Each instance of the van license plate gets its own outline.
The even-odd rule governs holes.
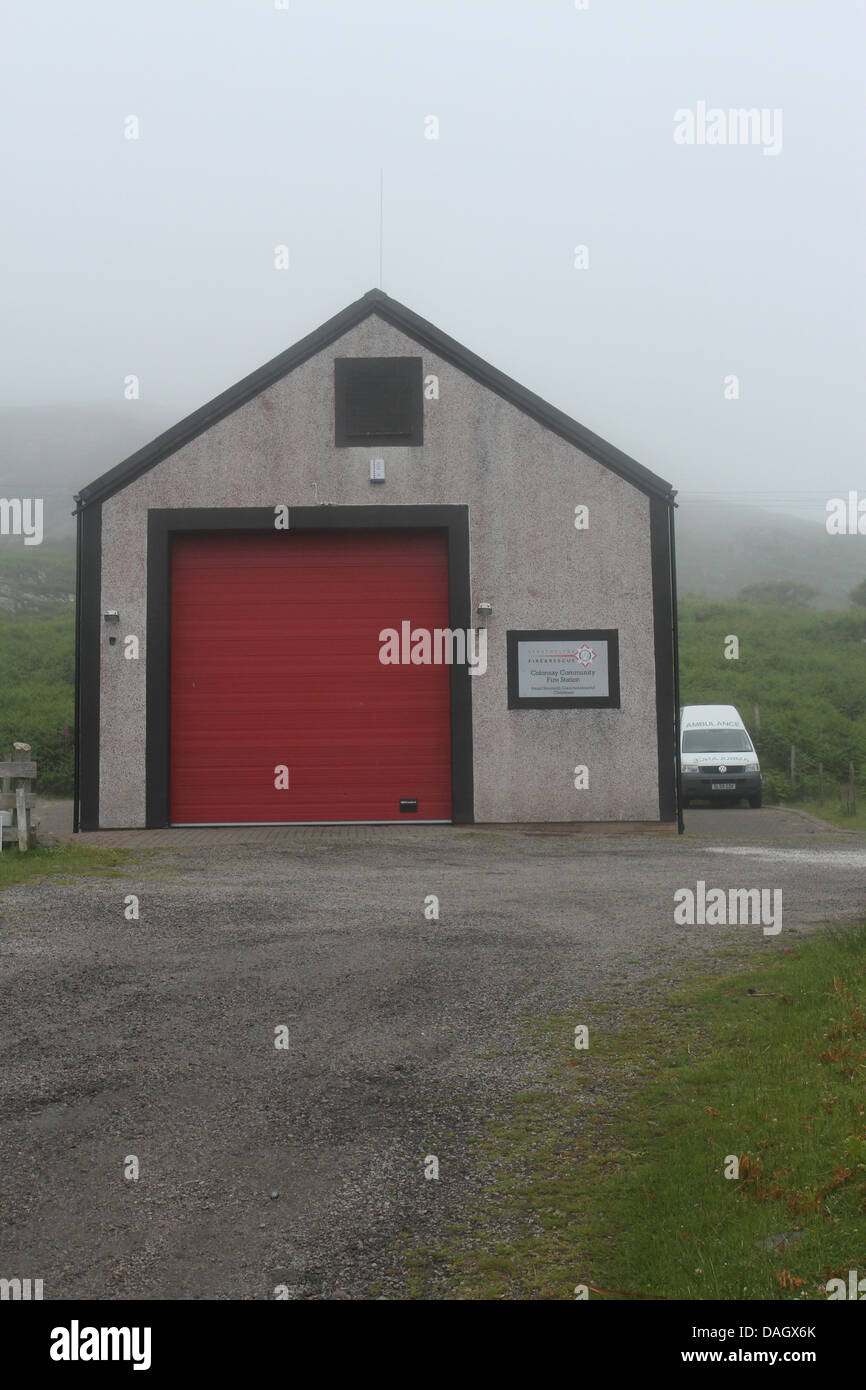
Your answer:
[[[711,783],[711,790],[716,791],[732,791],[736,789],[736,783]]]

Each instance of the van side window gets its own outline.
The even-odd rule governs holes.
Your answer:
[[[752,745],[747,733],[741,729],[717,729],[691,730],[684,731],[682,738],[682,753],[719,752],[752,752]]]

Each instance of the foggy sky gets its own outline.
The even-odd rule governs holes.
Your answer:
[[[283,11],[270,0],[94,0],[78,5],[52,1],[7,9],[2,56],[4,218],[2,406],[117,405],[128,373],[141,378],[141,405],[170,421],[189,413],[376,285],[681,489],[684,500],[703,494],[824,514],[824,499],[866,484],[863,462],[864,294],[863,0],[659,0],[594,0],[582,11],[570,0],[290,0]],[[782,111],[782,152],[767,156],[759,145],[676,145],[674,112],[698,105]],[[379,169],[384,173],[383,277],[379,280]],[[290,269],[273,269],[277,244],[289,245]],[[740,377],[740,400],[723,399],[728,374]],[[589,248],[589,269],[573,268],[578,243]],[[140,120],[140,139],[123,138],[129,115]],[[424,138],[429,115],[439,119],[439,140]]]

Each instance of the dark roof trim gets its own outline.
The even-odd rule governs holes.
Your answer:
[[[80,491],[79,507],[107,499],[314,356],[374,313],[385,320],[620,476],[645,493],[672,501],[675,494],[670,484],[510,378],[380,290],[374,288],[310,334],[167,431]]]

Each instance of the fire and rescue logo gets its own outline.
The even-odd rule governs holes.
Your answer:
[[[597,658],[597,654],[587,643],[583,643],[581,647],[576,651],[571,653],[564,653],[563,655],[569,658],[577,659],[582,666],[586,668]]]

